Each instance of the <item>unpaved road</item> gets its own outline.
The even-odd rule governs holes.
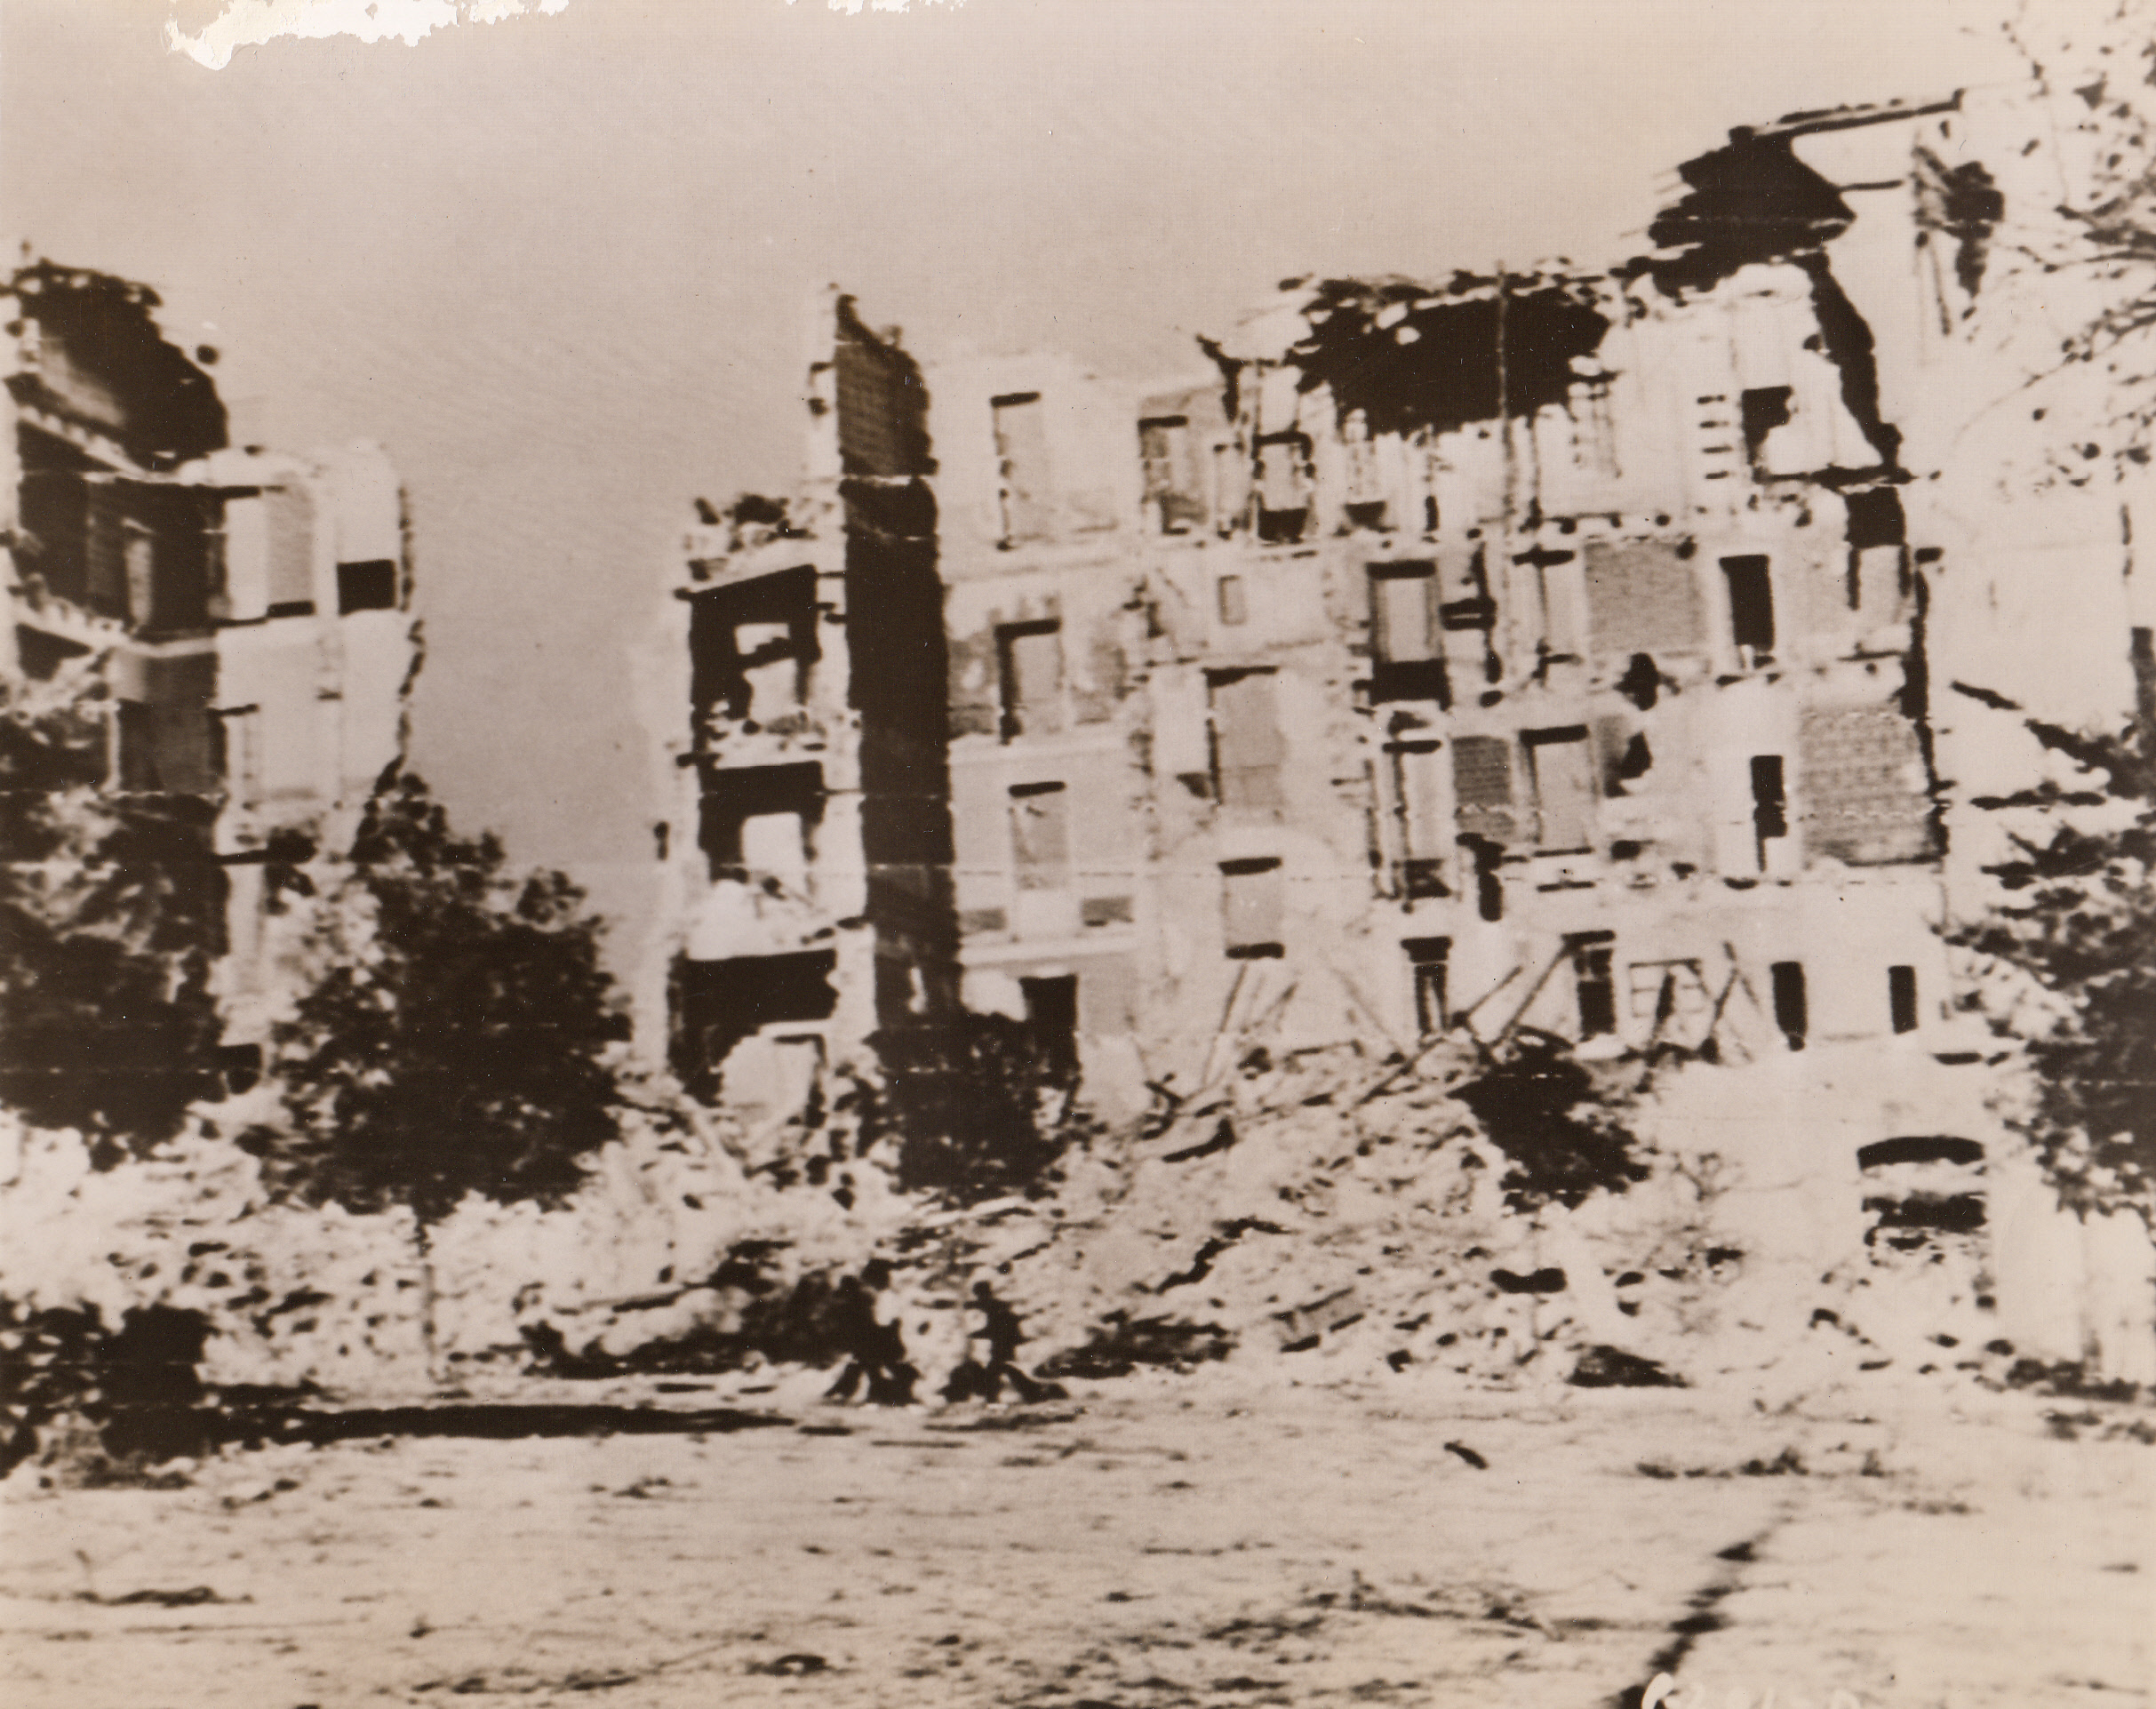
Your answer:
[[[798,1424],[724,1434],[505,1441],[405,1440],[228,1452],[199,1466],[188,1489],[44,1491],[18,1473],[0,1536],[0,1701],[7,1709],[438,1705],[451,1697],[659,1709],[793,1704],[856,1709],[920,1705],[1610,1705],[1667,1667],[1684,1703],[1872,1705],[2122,1706],[2150,1702],[2153,1448],[2125,1433],[2136,1414],[2019,1396],[1853,1394],[1814,1414],[1767,1416],[1687,1393],[1593,1392],[1531,1407],[1401,1387],[1259,1390],[1222,1374],[1099,1386],[1069,1405],[1022,1412],[879,1412],[790,1404]]]

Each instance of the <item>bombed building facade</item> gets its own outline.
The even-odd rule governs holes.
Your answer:
[[[890,338],[864,326],[845,298],[826,304],[824,352],[812,369],[808,483],[791,502],[743,503],[729,519],[713,514],[687,537],[688,574],[677,592],[683,635],[667,651],[667,696],[691,714],[666,751],[676,812],[655,830],[667,879],[666,935],[638,1002],[643,1035],[663,1034],[671,1066],[698,1096],[715,1098],[723,1064],[729,1100],[746,1110],[791,1111],[840,1052],[877,1033],[947,1019],[959,1002],[943,679],[938,516],[926,393],[918,365]]]
[[[1542,1028],[1594,1053],[1665,1042],[1738,1059],[1852,1040],[1936,1052],[1948,1000],[1928,621],[1943,562],[1881,375],[1880,339],[1950,320],[1952,277],[1908,265],[1923,235],[1909,152],[1952,104],[1807,116],[1745,132],[1687,166],[1646,256],[1609,272],[1484,268],[1433,285],[1397,279],[1289,282],[1274,305],[1204,349],[1204,365],[1136,395],[1052,357],[947,360],[917,369],[836,305],[812,403],[810,481],[802,499],[693,534],[683,595],[693,715],[668,842],[672,1050],[702,1090],[782,1104],[813,1058],[952,1002],[1024,1018],[1044,1051],[1080,1060],[1090,1092],[1112,1108],[1203,1084],[1244,1057],[1354,1040],[1402,1054],[1445,1029]],[[1836,272],[1857,226],[1904,257],[1890,330]],[[1865,180],[1807,163],[1855,134],[1904,163]],[[720,990],[724,1024],[702,1023],[696,992]]]
[[[306,869],[344,847],[378,776],[402,754],[404,689],[416,659],[403,499],[396,476],[378,448],[363,445],[305,458],[228,442],[227,413],[207,370],[214,351],[183,352],[158,330],[155,292],[108,276],[39,262],[19,270],[9,286],[15,313],[7,387],[15,411],[0,478],[8,507],[4,667],[24,678],[51,678],[76,660],[96,672],[108,708],[108,787],[160,798],[200,835],[202,880],[219,890],[216,985],[231,1050],[243,1061],[258,1048],[284,990],[275,922],[315,886]]]

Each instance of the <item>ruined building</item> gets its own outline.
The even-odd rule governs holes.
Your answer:
[[[415,660],[403,502],[396,477],[379,450],[364,445],[304,458],[228,442],[227,413],[207,370],[214,351],[183,352],[160,332],[153,291],[106,276],[40,262],[15,274],[7,467],[6,668],[31,678],[51,677],[70,660],[92,660],[110,700],[108,786],[170,798],[202,827],[204,870],[224,891],[218,980],[231,1048],[243,1058],[260,1040],[280,992],[271,922],[311,886],[304,869],[346,844],[375,779],[402,750],[403,691]]]
[[[1945,1000],[1925,622],[1940,552],[1912,529],[1899,431],[1882,401],[1873,332],[1828,256],[1857,216],[1800,148],[1849,128],[1910,127],[1936,108],[1812,116],[1749,132],[1682,169],[1686,189],[1654,224],[1654,252],[1613,271],[1466,269],[1446,281],[1291,281],[1273,307],[1206,348],[1206,367],[1136,396],[1050,357],[946,361],[919,371],[837,305],[819,377],[806,499],[693,534],[685,586],[692,718],[672,838],[675,1056],[699,1085],[766,1105],[802,1082],[766,1066],[790,1039],[807,1058],[951,999],[1027,1018],[1044,1049],[1079,1055],[1094,1096],[1127,1106],[1148,1081],[1191,1090],[1243,1056],[1353,1039],[1402,1052],[1449,1026],[1544,1028],[1594,1052],[1663,1041],[1753,1056],[1849,1039],[1928,1041]],[[753,1032],[767,1041],[755,1069],[727,1053]]]
[[[863,325],[842,297],[827,305],[826,354],[811,372],[810,481],[791,503],[747,501],[689,534],[687,581],[677,589],[686,633],[685,727],[669,747],[679,810],[658,831],[670,883],[667,935],[643,1002],[645,1028],[663,1002],[668,1058],[692,1091],[713,1098],[723,1063],[730,1098],[742,1107],[795,1107],[826,1062],[833,1040],[855,1046],[875,1032],[933,1023],[955,1012],[958,998],[938,528],[926,395],[918,366],[896,343]]]

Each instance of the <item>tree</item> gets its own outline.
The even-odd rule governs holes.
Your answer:
[[[1575,1210],[1598,1190],[1619,1195],[1651,1173],[1636,1154],[1639,1142],[1621,1122],[1619,1100],[1572,1053],[1566,1040],[1524,1026],[1515,1032],[1503,1055],[1486,1053],[1482,1072],[1453,1089],[1451,1095],[1466,1105],[1508,1162],[1500,1185],[1508,1208],[1538,1216],[1553,1203]]]
[[[873,1039],[886,1081],[876,1121],[886,1119],[899,1137],[897,1179],[901,1191],[936,1193],[958,1204],[1013,1194],[1038,1196],[1054,1184],[1058,1160],[1093,1131],[1093,1122],[1076,1106],[1076,1063],[1043,1051],[1027,1025],[1004,1015],[968,1013],[937,1026],[887,1031]]]
[[[582,1183],[587,1157],[615,1137],[620,1093],[612,1048],[628,1031],[599,954],[600,923],[583,911],[584,894],[558,872],[512,876],[495,837],[461,838],[419,778],[393,777],[369,804],[352,847],[350,874],[325,898],[312,946],[321,974],[275,1033],[269,1072],[279,1082],[288,1122],[247,1136],[273,1189],[300,1201],[370,1213],[404,1208],[414,1217],[425,1285],[425,1330],[432,1354],[431,1232],[467,1196],[558,1206]]]
[[[0,681],[0,1099],[36,1126],[81,1130],[101,1169],[172,1137],[193,1101],[220,1093],[220,1021],[210,990],[210,973],[222,946],[225,884],[211,843],[215,803],[184,795],[115,793],[106,788],[108,702],[90,661],[64,667],[49,679]]]
[[[2040,814],[2048,837],[2009,832],[2014,857],[1987,869],[2006,894],[1984,919],[1955,933],[1953,941],[2032,978],[2043,994],[2040,1021],[2011,994],[1994,1009],[1993,1026],[2023,1036],[2033,1078],[2033,1100],[2020,1124],[2064,1202],[2078,1208],[2135,1207],[2156,1223],[2156,669],[2144,668],[2140,715],[2120,733],[2079,733],[2032,717],[2024,724],[2046,748],[2072,760],[2091,787],[2065,787],[2049,779],[2011,796],[1979,799],[1973,804],[1996,812]],[[2093,825],[2061,815],[2100,814]]]

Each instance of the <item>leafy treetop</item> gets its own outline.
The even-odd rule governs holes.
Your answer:
[[[559,1203],[579,1186],[588,1156],[614,1137],[619,1093],[613,1047],[627,1032],[599,953],[600,922],[583,912],[584,894],[558,872],[512,876],[494,836],[459,837],[421,780],[396,776],[371,803],[354,843],[350,874],[327,899],[315,944],[323,970],[276,1034],[272,1072],[282,1084],[289,1124],[250,1136],[272,1182],[293,1196],[365,1212],[408,1207],[424,1227],[440,1222],[469,1193],[500,1202]]]

